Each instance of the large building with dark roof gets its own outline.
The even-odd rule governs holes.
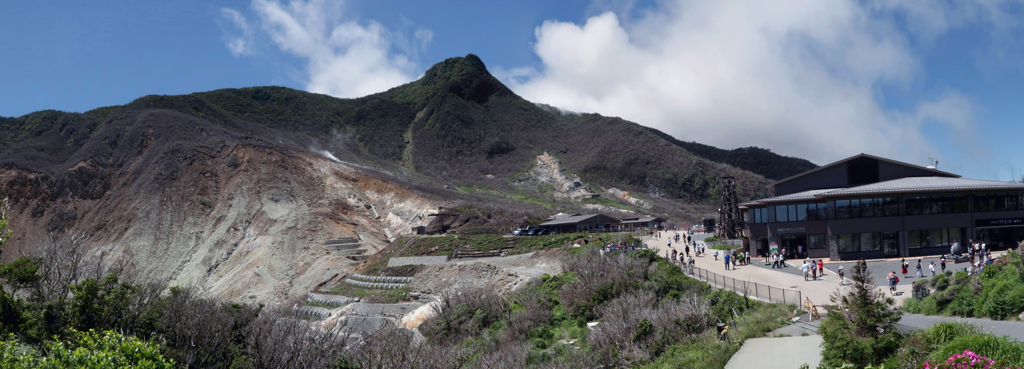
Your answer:
[[[785,250],[790,258],[807,257],[816,259],[849,260],[867,258],[910,257],[946,254],[953,243],[965,244],[969,239],[980,240],[995,249],[1013,247],[1024,238],[1024,183],[966,179],[955,174],[865,154],[860,154],[777,182],[769,186],[775,193],[775,197],[760,199],[740,204],[747,226],[746,233],[751,241],[751,251],[763,256],[774,249]],[[795,255],[798,246],[802,246],[805,255]]]

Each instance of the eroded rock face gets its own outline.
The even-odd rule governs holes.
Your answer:
[[[145,180],[146,168],[128,168],[116,175],[86,161],[73,166],[55,183],[47,185],[45,176],[10,167],[0,170],[0,191],[13,197],[11,226],[16,236],[3,247],[3,261],[38,254],[52,234],[70,233],[85,237],[86,263],[125,270],[128,275],[144,280],[199,287],[211,296],[223,300],[258,303],[271,303],[303,296],[321,282],[348,272],[360,263],[321,246],[324,240],[356,236],[369,255],[388,245],[389,239],[427,222],[429,213],[444,204],[422,197],[400,185],[374,177],[371,172],[308,154],[252,145],[224,146],[220,152],[194,156],[177,166],[176,173],[154,173],[154,177],[170,180]]]
[[[552,186],[554,196],[558,198],[579,198],[591,195],[592,191],[590,187],[583,184],[578,176],[574,174],[566,175],[559,160],[546,152],[537,156],[535,165],[529,171],[519,178],[518,185],[529,185],[547,184]]]

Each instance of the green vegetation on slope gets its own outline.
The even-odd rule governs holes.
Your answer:
[[[980,332],[977,328],[966,323],[938,323],[928,329],[902,334],[896,328],[903,311],[895,307],[895,301],[872,283],[869,270],[862,275],[858,264],[851,275],[853,284],[849,293],[834,295],[826,318],[818,329],[823,338],[822,363],[821,368],[839,368],[851,366],[858,368],[921,368],[927,363],[935,369],[935,363],[943,363],[953,356],[969,350],[998,362],[993,367],[1024,366],[1024,343],[1008,338]],[[948,368],[969,367],[953,365]]]
[[[908,312],[929,315],[938,315],[972,317],[985,317],[998,320],[1003,320],[1017,318],[1024,310],[1024,263],[1019,252],[1010,251],[1004,256],[995,259],[993,265],[986,265],[982,274],[971,276],[962,271],[948,271],[932,278],[920,280],[914,283],[914,290],[928,290],[932,292],[924,299],[907,299],[904,304],[904,310]]]
[[[506,298],[478,293],[453,292],[446,295],[439,315],[425,322],[420,328],[429,343],[442,345],[444,351],[457,347],[464,355],[470,367],[479,367],[489,350],[500,350],[507,361],[526,368],[577,367],[722,368],[738,348],[736,343],[751,337],[758,337],[779,326],[792,307],[759,303],[729,291],[711,289],[709,285],[686,277],[679,267],[647,250],[631,254],[613,253],[603,258],[594,247],[566,260],[563,275],[546,276]],[[731,325],[729,342],[720,341],[714,326],[718,321]],[[597,321],[597,329],[590,330],[586,323]]]

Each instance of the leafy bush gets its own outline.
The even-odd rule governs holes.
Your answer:
[[[972,351],[980,355],[999,360],[1004,360],[1011,364],[1018,365],[1024,365],[1024,343],[1019,342],[1006,337],[1002,337],[989,334],[972,334],[957,337],[945,344],[940,348],[931,353],[928,357],[930,361],[943,361],[957,354],[962,353],[966,350]]]
[[[946,274],[939,274],[931,279],[930,284],[931,282],[931,287],[937,291],[944,291],[948,288],[950,280]]]
[[[122,335],[111,331],[97,332],[93,331],[83,332],[73,331],[68,341],[53,341],[46,344],[46,356],[40,356],[38,352],[26,349],[17,342],[12,334],[7,340],[0,343],[0,366],[7,368],[95,368],[101,369],[140,368],[152,369],[173,368],[174,362],[163,357],[157,344]]]

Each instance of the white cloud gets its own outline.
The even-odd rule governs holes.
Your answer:
[[[259,17],[263,29],[281,50],[306,60],[306,89],[312,92],[323,93],[339,97],[358,97],[382,91],[413,80],[418,76],[417,53],[429,43],[433,36],[429,30],[423,29],[417,30],[413,37],[415,42],[408,41],[400,35],[390,32],[378,22],[372,20],[361,22],[346,19],[341,2],[316,0],[304,1],[292,1],[286,4],[271,0],[253,0],[252,6]]]
[[[254,55],[255,51],[253,44],[253,30],[249,25],[246,18],[237,11],[229,8],[221,8],[221,15],[222,19],[218,19],[218,24],[221,28],[223,34],[222,38],[231,54],[235,57]],[[226,21],[231,25],[225,25]]]
[[[885,108],[879,85],[907,88],[926,78],[912,43],[931,40],[952,28],[979,22],[998,27],[1013,23],[986,1],[949,8],[947,3],[918,0],[882,2],[799,0],[775,1],[730,1],[672,0],[659,2],[656,11],[646,11],[624,25],[613,11],[590,17],[583,25],[549,20],[536,28],[534,48],[542,63],[541,69],[519,68],[497,72],[521,97],[575,111],[589,111],[618,116],[665,131],[677,137],[727,148],[752,145],[770,148],[777,152],[807,158],[820,164],[862,152],[867,152],[923,164],[925,158],[942,156],[923,133],[923,129],[939,129],[970,138],[977,108],[968,98],[953,90],[935,99],[923,99],[907,112]]]

